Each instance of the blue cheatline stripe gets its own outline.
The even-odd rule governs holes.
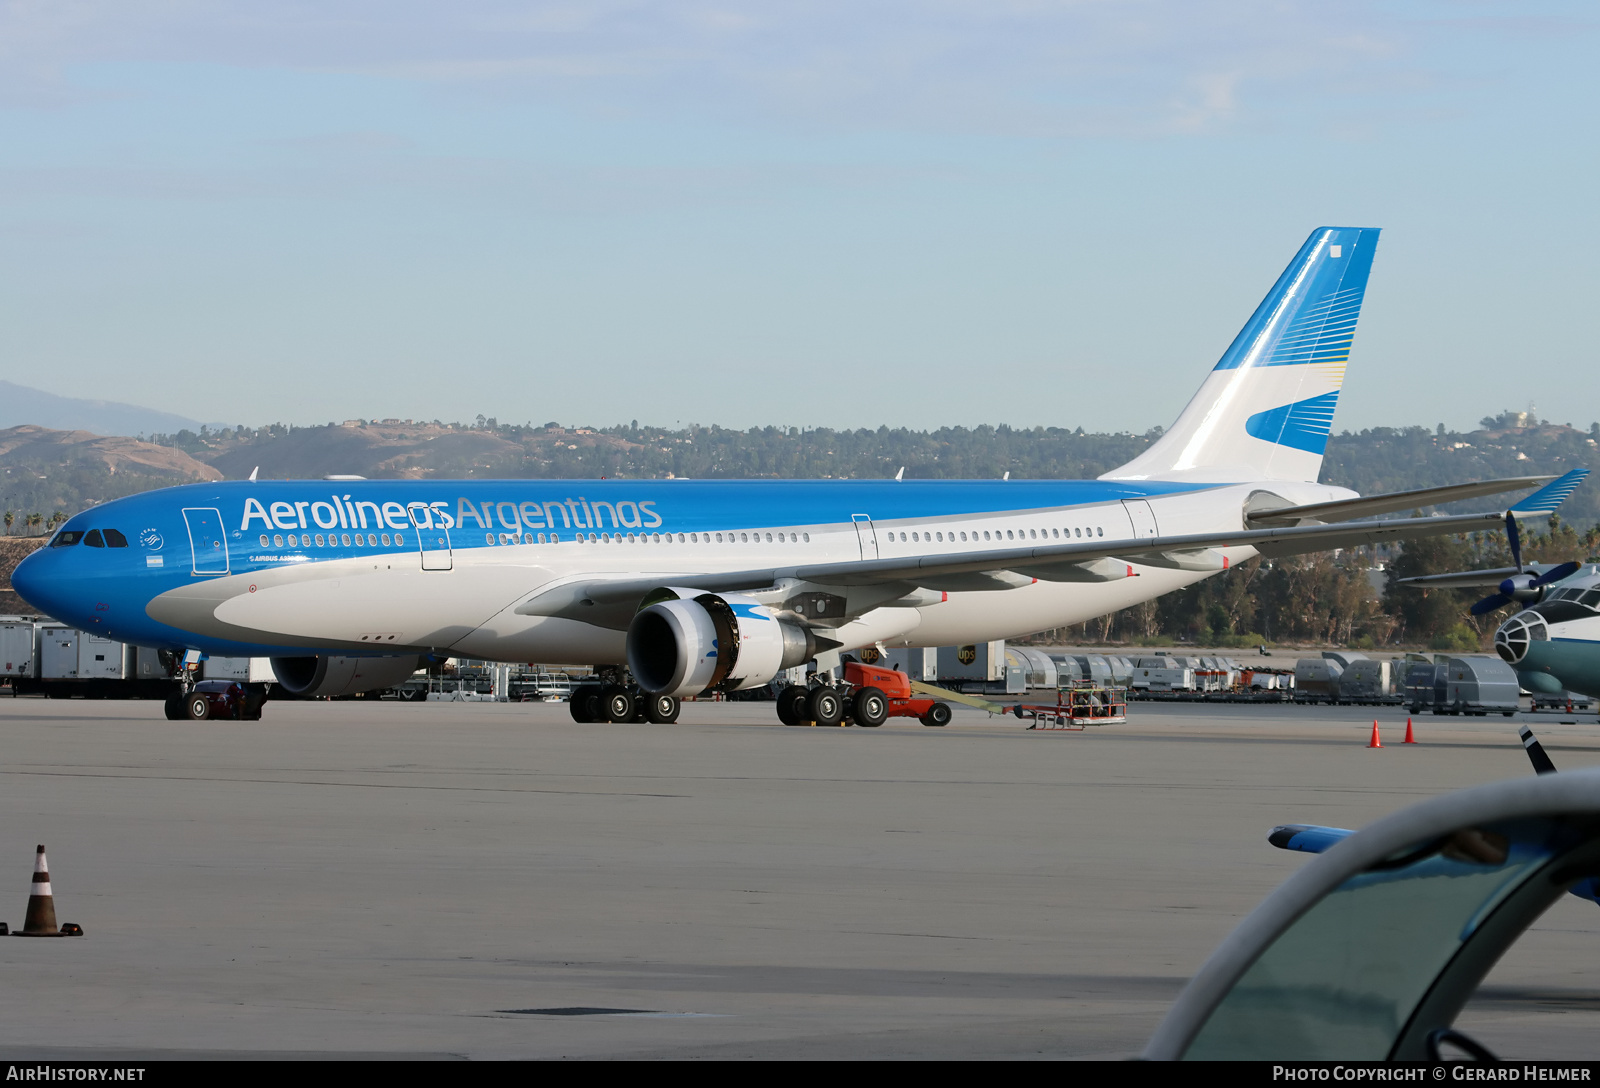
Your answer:
[[[1338,398],[1337,391],[1249,416],[1245,424],[1246,433],[1262,440],[1319,455],[1324,453]]]
[[[1565,501],[1591,472],[1585,468],[1578,468],[1570,471],[1526,498],[1516,503],[1511,509],[1516,513],[1546,513],[1554,511]]]

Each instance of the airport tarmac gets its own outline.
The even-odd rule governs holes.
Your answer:
[[[83,925],[83,939],[0,941],[0,1058],[362,1057],[417,1058],[1122,1058],[1135,1055],[1186,979],[1248,910],[1307,860],[1266,844],[1273,824],[1309,821],[1354,827],[1442,791],[1531,773],[1511,718],[1416,718],[1421,745],[1402,746],[1404,711],[1382,708],[1386,749],[1367,750],[1371,709],[1134,703],[1130,722],[1075,734],[1027,732],[1020,722],[962,710],[943,731],[901,718],[878,730],[780,727],[769,703],[687,704],[677,725],[574,725],[564,704],[271,703],[261,723],[166,722],[159,703],[0,699],[0,920],[21,925],[36,843],[47,844],[59,920]],[[1600,1058],[1600,910],[1571,896],[1562,898],[1496,969],[1458,1024],[1506,1057]],[[1529,716],[1559,768],[1600,764],[1600,725]]]

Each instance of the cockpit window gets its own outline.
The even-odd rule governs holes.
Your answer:
[[[1584,591],[1579,599],[1581,604],[1588,606],[1592,608],[1600,607],[1600,588],[1595,588]]]
[[[124,548],[128,546],[127,538],[119,530],[108,528],[104,530],[104,538],[107,546],[115,548]]]
[[[66,547],[73,546],[79,543],[83,535],[81,531],[64,531],[57,533],[50,545],[52,547]]]
[[[101,548],[105,546],[100,530],[96,529],[92,529],[86,533],[82,542],[87,546]]]

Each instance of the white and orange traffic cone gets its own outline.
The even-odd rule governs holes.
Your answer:
[[[1374,720],[1372,728],[1371,737],[1369,743],[1366,747],[1370,749],[1384,747],[1381,742],[1378,723]]]
[[[37,848],[35,868],[30,889],[30,894],[23,928],[14,935],[24,936],[50,937],[82,935],[82,927],[70,923],[61,925],[58,930],[53,900],[53,893],[44,846],[40,844]]]

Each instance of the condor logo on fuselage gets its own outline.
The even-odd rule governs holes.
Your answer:
[[[475,501],[459,497],[453,514],[447,501],[409,502],[353,500],[351,495],[334,494],[320,500],[263,502],[253,497],[246,499],[240,531],[248,531],[254,521],[267,530],[325,529],[370,529],[442,528],[447,530],[472,523],[485,530],[658,528],[665,522],[654,509],[654,501],[591,501],[581,497],[556,501]]]

